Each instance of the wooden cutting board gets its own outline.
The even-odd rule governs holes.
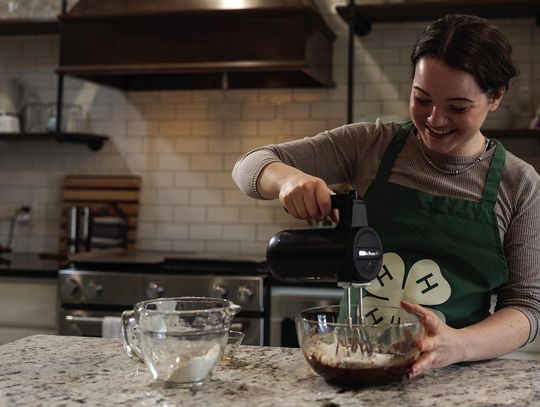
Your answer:
[[[68,208],[72,206],[88,206],[93,216],[118,216],[120,212],[128,222],[128,251],[135,248],[140,195],[141,183],[141,177],[129,175],[110,176],[82,175],[67,175],[64,179],[62,198],[62,208],[60,242],[60,252],[66,252],[66,235],[67,213]]]

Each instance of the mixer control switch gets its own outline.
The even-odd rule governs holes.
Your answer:
[[[163,296],[165,291],[164,287],[160,284],[153,281],[151,281],[146,288],[146,294],[147,298],[151,299],[158,298]]]
[[[236,297],[239,302],[247,303],[248,302],[253,298],[254,294],[254,293],[253,289],[248,286],[242,285],[240,286],[239,286],[236,293]]]

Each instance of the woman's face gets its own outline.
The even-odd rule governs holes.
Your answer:
[[[440,153],[458,156],[471,156],[479,154],[483,149],[485,140],[480,129],[489,111],[495,110],[502,98],[503,93],[491,100],[478,86],[473,76],[466,72],[449,67],[436,58],[423,58],[418,61],[415,71],[410,99],[410,111],[411,117],[425,145],[431,150]]]

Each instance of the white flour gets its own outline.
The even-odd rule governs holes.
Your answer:
[[[206,377],[213,367],[220,354],[220,348],[219,344],[215,344],[204,356],[197,356],[183,362],[174,369],[166,380],[169,382],[184,383],[200,381]]]

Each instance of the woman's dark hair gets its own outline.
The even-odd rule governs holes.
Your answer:
[[[450,67],[467,72],[473,76],[481,89],[492,99],[501,88],[507,89],[511,79],[519,74],[518,69],[511,58],[512,47],[505,35],[495,26],[491,24],[486,20],[475,16],[452,14],[439,19],[426,27],[418,39],[412,50],[410,57],[414,74],[416,65],[421,58],[426,57],[439,59]]]

